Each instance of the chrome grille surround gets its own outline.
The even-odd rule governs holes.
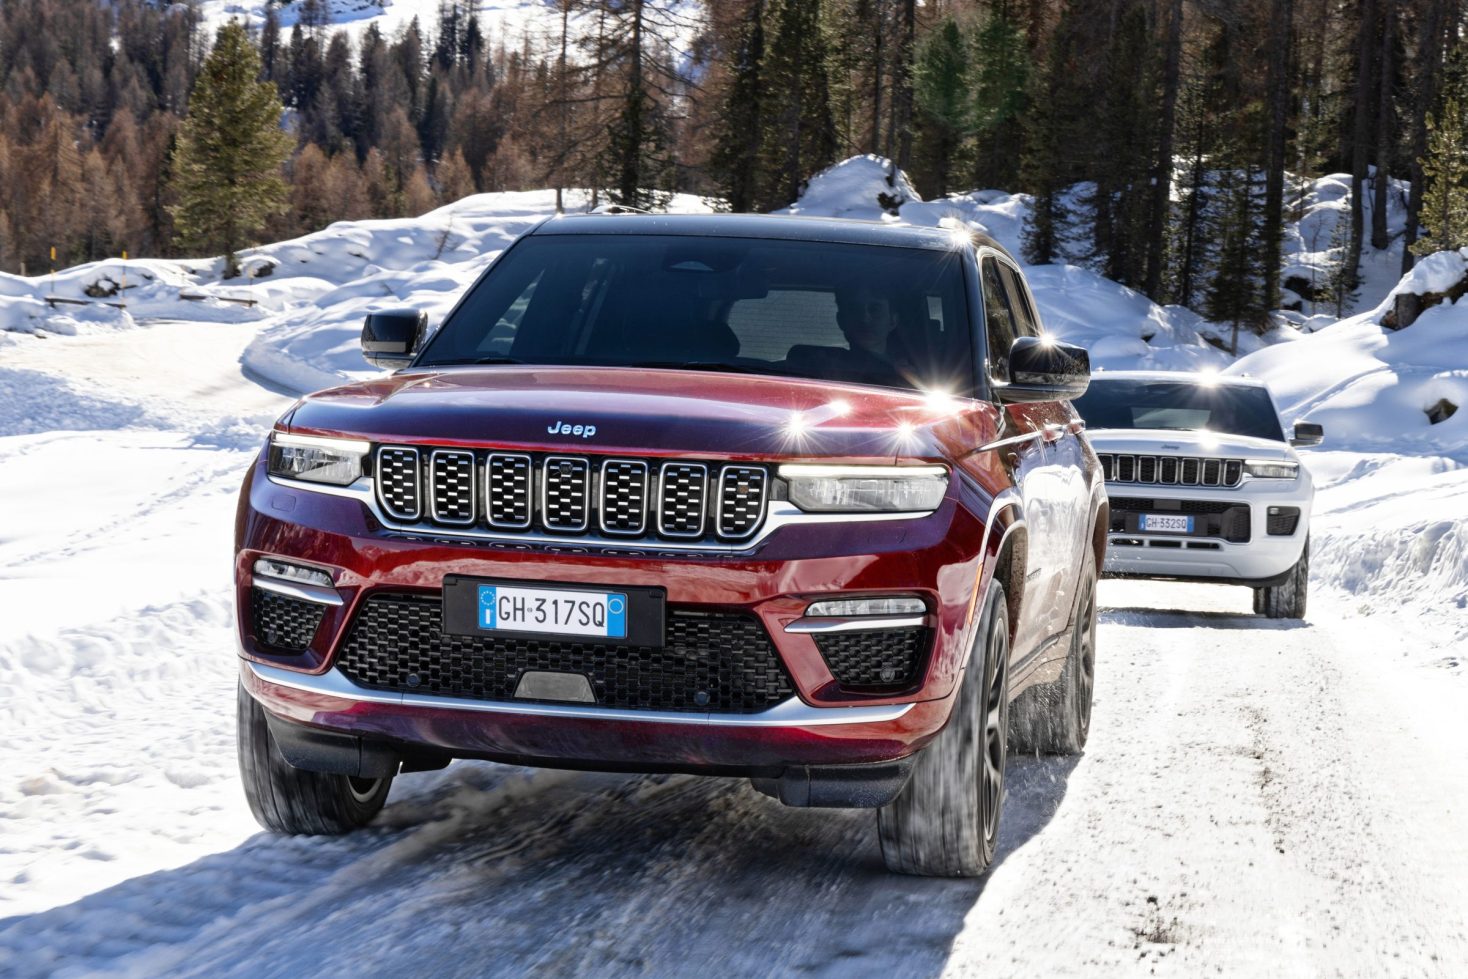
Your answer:
[[[492,527],[500,529],[528,529],[532,522],[532,502],[531,481],[532,461],[530,455],[507,453],[492,453],[487,456],[485,467],[485,493],[487,522]]]
[[[599,507],[599,524],[603,533],[616,535],[639,536],[646,532],[648,495],[650,477],[647,463],[636,460],[609,459],[602,462],[600,474],[601,484]]]
[[[769,480],[768,471],[758,467],[725,464],[720,470],[716,494],[714,523],[719,536],[726,539],[743,539],[753,534],[763,521]]]
[[[385,512],[399,520],[417,520],[422,514],[422,477],[419,450],[411,447],[382,447],[377,450],[375,470],[378,498]]]
[[[1243,477],[1243,460],[1212,458],[1098,453],[1106,482],[1111,483],[1138,483],[1164,485],[1209,486],[1223,488],[1233,488],[1241,484]]]
[[[704,529],[708,476],[708,467],[700,463],[663,462],[659,470],[658,531],[667,537],[695,538],[703,536]]]
[[[589,526],[590,496],[590,463],[583,457],[557,455],[545,457],[541,470],[541,521],[547,529],[572,533],[584,531]]]
[[[473,525],[477,520],[478,514],[476,494],[477,470],[474,452],[461,450],[434,450],[430,453],[428,498],[431,519],[440,523],[463,526]]]

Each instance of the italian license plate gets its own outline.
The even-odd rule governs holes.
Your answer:
[[[481,584],[477,586],[478,629],[490,632],[536,633],[621,639],[627,637],[628,595],[613,592],[583,591]]]
[[[443,581],[443,630],[447,634],[484,637],[491,635],[504,638],[586,640],[609,644],[660,647],[664,644],[665,589],[649,587],[521,581],[446,575]]]
[[[1152,514],[1143,514],[1141,520],[1141,531],[1148,532],[1191,533],[1193,529],[1193,517],[1186,515]]]

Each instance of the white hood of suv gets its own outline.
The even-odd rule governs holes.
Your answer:
[[[1265,460],[1298,460],[1295,452],[1286,442],[1203,431],[1151,430],[1141,429],[1088,429],[1086,435],[1096,452],[1124,455],[1166,455]]]

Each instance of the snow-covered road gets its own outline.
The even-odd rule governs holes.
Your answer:
[[[255,830],[235,775],[228,555],[234,489],[280,398],[255,388],[234,363],[250,330],[230,327],[197,362],[220,382],[178,389],[89,362],[113,360],[103,338],[24,339],[0,351],[0,388],[10,404],[0,442],[0,758],[0,975],[654,974],[1015,975],[1462,975],[1468,972],[1468,720],[1462,668],[1441,669],[1418,651],[1433,638],[1318,590],[1306,623],[1267,623],[1250,615],[1246,590],[1130,582],[1104,582],[1093,740],[1080,760],[1012,759],[999,864],[982,883],[902,879],[883,872],[869,812],[786,810],[734,780],[539,772],[475,762],[399,779],[382,817],[367,831],[342,840],[272,838]],[[101,466],[108,492],[93,500],[76,489]],[[59,373],[86,381],[84,396],[60,386]]]

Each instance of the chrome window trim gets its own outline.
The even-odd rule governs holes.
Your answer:
[[[305,674],[242,659],[241,670],[249,670],[258,681],[298,690],[342,699],[407,707],[457,710],[506,715],[567,719],[756,728],[811,727],[892,722],[903,717],[917,704],[909,703],[878,706],[837,707],[811,707],[795,696],[757,714],[653,711],[509,701],[481,701],[468,699],[373,690],[358,686],[333,668],[322,674]]]
[[[592,503],[591,486],[591,464],[586,456],[560,455],[547,455],[542,459],[540,469],[540,487],[541,521],[542,526],[551,531],[575,534],[583,533],[589,526]],[[584,467],[583,479],[585,506],[583,519],[579,527],[550,526],[546,518],[549,480],[548,475],[551,463],[560,461],[578,462]]]
[[[713,523],[715,535],[721,539],[734,541],[747,539],[757,532],[765,519],[770,487],[771,475],[767,467],[762,466],[730,463],[720,467],[716,485],[716,493],[714,502]],[[725,534],[722,529],[722,506],[726,474],[731,470],[746,470],[760,473],[763,479],[760,495],[758,514],[749,531],[742,534]]]
[[[807,634],[817,634],[921,628],[926,624],[924,615],[912,616],[886,616],[804,617],[794,620],[785,626],[784,631],[788,633]]]
[[[568,537],[541,532],[497,533],[492,529],[447,527],[425,523],[401,523],[388,516],[379,505],[373,479],[366,476],[347,486],[312,483],[266,474],[270,483],[294,491],[315,492],[355,500],[367,508],[385,531],[396,534],[472,542],[487,542],[541,546],[600,547],[635,556],[656,556],[660,552],[719,554],[741,554],[753,551],[773,533],[786,525],[859,523],[924,519],[934,511],[890,512],[808,513],[785,501],[770,501],[767,506],[765,522],[751,540],[735,543],[708,541],[690,543],[644,538],[636,540],[588,535]]]
[[[432,521],[451,526],[471,526],[478,522],[477,471],[477,456],[472,450],[450,449],[435,449],[429,453],[428,491],[429,515]],[[451,519],[439,515],[436,504],[437,486],[436,464],[440,456],[468,456],[470,467],[469,485],[470,499],[470,516],[467,520]]]
[[[484,484],[485,504],[484,509],[486,521],[490,527],[501,529],[527,529],[532,525],[534,506],[534,461],[530,455],[522,453],[491,452],[486,454]],[[490,477],[493,461],[497,458],[516,459],[525,461],[527,478],[526,499],[526,517],[524,522],[513,523],[498,521],[492,516],[492,508],[495,497],[490,483]]]
[[[291,581],[259,575],[252,575],[251,580],[252,587],[292,598],[332,606],[340,606],[345,603],[335,589],[323,586]]]
[[[662,463],[659,468],[656,504],[657,508],[657,530],[660,536],[676,539],[693,539],[705,537],[704,526],[707,522],[708,510],[708,496],[709,468],[707,464],[695,462],[682,462],[671,460]],[[672,466],[679,466],[702,469],[703,494],[699,509],[699,529],[693,533],[668,531],[664,525],[665,510],[663,493],[667,469]]]
[[[398,520],[420,520],[423,512],[423,497],[424,485],[421,453],[418,448],[412,446],[392,445],[380,445],[374,453],[374,478],[381,474],[382,455],[385,451],[402,452],[411,452],[414,458],[418,485],[418,507],[410,514],[398,514],[385,499],[381,499],[380,490],[378,496],[384,511]],[[380,480],[375,480],[380,489]]]
[[[599,472],[600,490],[598,502],[598,525],[602,534],[626,537],[644,537],[647,531],[647,514],[652,488],[651,469],[646,461],[636,459],[610,458],[603,459]],[[606,499],[607,495],[606,470],[611,464],[640,466],[644,479],[641,523],[636,531],[609,529],[606,524]]]

